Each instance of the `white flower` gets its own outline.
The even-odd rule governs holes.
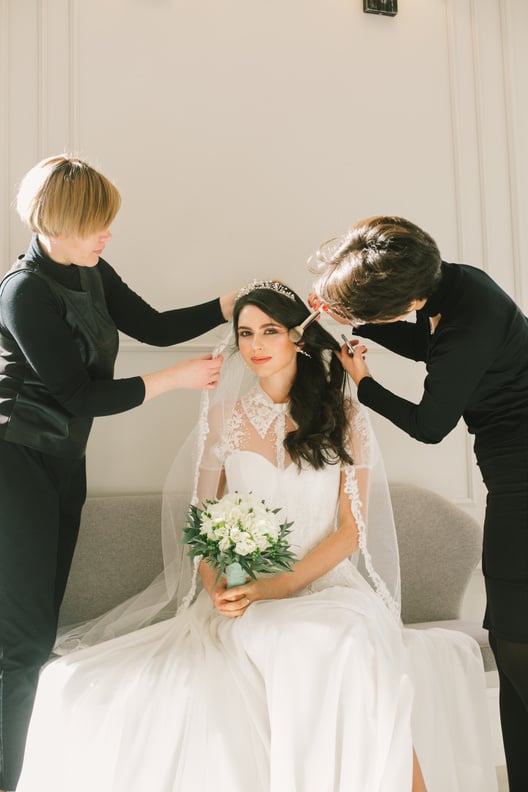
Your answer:
[[[256,538],[255,539],[255,543],[258,549],[262,551],[262,550],[266,550],[270,545],[270,544],[269,540],[265,537],[258,537]]]
[[[248,538],[249,539],[242,538],[235,546],[234,550],[238,554],[244,556],[249,555],[254,552],[256,548],[256,544],[252,539]]]
[[[264,502],[251,493],[247,494],[233,492],[227,494],[218,501],[206,501],[203,510],[191,507],[189,514],[189,522],[186,528],[186,542],[190,547],[189,555],[193,558],[200,556],[208,561],[219,573],[223,573],[232,563],[238,561],[249,575],[279,571],[290,568],[295,559],[285,538],[291,524],[282,523],[275,510],[270,509]]]

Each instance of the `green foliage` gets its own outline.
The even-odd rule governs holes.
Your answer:
[[[225,541],[225,522],[221,526],[224,530],[224,547],[220,548],[221,537],[212,537],[203,531],[203,518],[211,516],[207,509],[207,505],[221,504],[223,501],[206,501],[204,510],[192,504],[188,510],[183,533],[183,543],[189,546],[188,554],[190,558],[203,557],[218,574],[218,578],[224,573],[227,566],[237,561],[249,577],[256,580],[257,575],[291,571],[292,565],[297,559],[291,550],[287,537],[291,530],[292,522],[284,522],[279,525],[277,538],[267,533],[263,534],[268,541],[268,546],[262,549],[257,548],[247,553],[243,554],[236,551],[236,542],[232,539]],[[247,530],[242,521],[238,520],[235,524],[239,531]],[[265,508],[267,513],[275,515],[281,510]],[[240,496],[242,501],[245,496]]]

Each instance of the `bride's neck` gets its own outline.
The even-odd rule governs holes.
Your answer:
[[[292,382],[290,378],[286,379],[281,377],[260,378],[260,387],[275,404],[288,403]]]

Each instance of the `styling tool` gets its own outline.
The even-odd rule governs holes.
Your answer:
[[[290,339],[293,343],[299,343],[302,339],[305,329],[315,320],[319,317],[321,312],[320,309],[317,309],[312,312],[301,324],[293,327],[288,330],[288,334]]]
[[[341,337],[346,345],[349,355],[353,356],[354,354],[354,347],[349,339],[343,334],[341,334]]]

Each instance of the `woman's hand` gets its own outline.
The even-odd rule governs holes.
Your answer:
[[[353,380],[357,387],[361,380],[367,376],[371,376],[369,369],[365,362],[364,357],[367,352],[367,347],[355,340],[350,342],[354,348],[354,355],[350,354],[346,344],[343,345],[340,353],[335,352],[347,372]]]
[[[213,357],[211,354],[204,357],[195,359],[189,359],[175,365],[177,379],[179,383],[176,387],[187,389],[214,389],[218,383],[223,360],[223,356]]]
[[[144,402],[168,391],[181,388],[186,389],[211,390],[217,386],[223,361],[223,355],[215,357],[208,355],[201,358],[189,359],[163,370],[142,376],[145,386],[145,397]]]
[[[234,310],[235,303],[238,292],[235,291],[221,297],[220,298],[220,306],[223,317],[228,321],[232,318]]]
[[[307,300],[308,304],[313,311],[318,309],[325,313],[338,323],[346,325],[350,325],[351,323],[349,319],[337,313],[334,313],[314,292],[310,292]]]

